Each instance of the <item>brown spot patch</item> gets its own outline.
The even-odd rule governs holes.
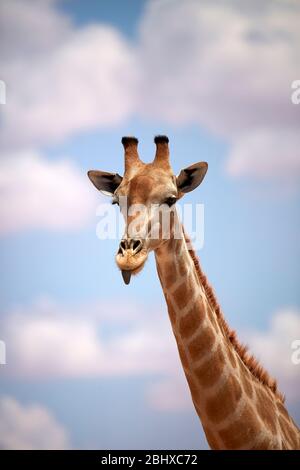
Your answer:
[[[222,421],[234,411],[238,404],[241,398],[242,394],[242,389],[237,379],[232,375],[230,375],[218,393],[211,397],[207,399],[205,410],[207,415],[211,422],[215,423],[219,423]]]
[[[223,371],[225,363],[225,358],[222,352],[220,344],[217,349],[216,354],[212,355],[207,361],[195,370],[195,374],[200,385],[204,387],[209,387],[215,384],[220,377]]]
[[[184,280],[177,288],[172,295],[174,300],[176,304],[180,309],[184,308],[188,301],[191,299],[192,291],[191,287],[188,287],[188,286]]]
[[[164,287],[168,289],[169,288],[176,282],[177,278],[176,264],[172,261],[166,261],[165,266],[164,264],[163,277]]]
[[[202,330],[202,331],[197,337],[192,340],[188,347],[189,354],[192,360],[196,360],[201,358],[204,354],[212,348],[215,342],[215,335],[211,328],[207,327]]]
[[[257,397],[257,401],[256,405],[258,413],[263,421],[268,430],[274,435],[277,433],[277,426],[276,428],[277,420],[276,410],[274,404],[263,389],[257,389],[256,392]]]
[[[179,273],[182,277],[183,276],[187,275],[187,271],[186,260],[183,256],[179,259],[178,266]]]
[[[193,306],[191,310],[183,317],[180,319],[179,328],[180,333],[182,337],[183,338],[187,338],[191,336],[199,326],[201,322],[204,318],[204,311],[196,307],[198,307],[198,302],[197,304]]]
[[[250,448],[252,443],[260,430],[261,426],[253,410],[249,407],[245,407],[241,415],[237,421],[229,425],[224,429],[218,432],[224,444],[224,448],[231,450],[239,448]]]

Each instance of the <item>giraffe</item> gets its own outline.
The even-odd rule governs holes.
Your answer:
[[[208,169],[207,162],[200,162],[183,169],[176,178],[170,165],[169,140],[167,136],[156,136],[154,140],[156,145],[156,153],[153,162],[147,164],[142,162],[138,153],[138,140],[134,137],[122,137],[125,155],[125,170],[123,178],[119,174],[93,170],[87,173],[94,187],[113,198],[112,202],[119,205],[126,222],[125,232],[116,255],[116,262],[122,274],[125,284],[129,284],[131,277],[141,271],[150,252],[154,251],[158,276],[161,284],[180,358],[195,409],[200,419],[209,445],[213,449],[261,449],[265,450],[280,449],[300,449],[300,432],[285,407],[283,395],[278,391],[276,383],[239,341],[226,322],[213,290],[207,280],[177,214],[175,206],[176,201],[200,185]],[[158,208],[163,208],[169,216],[169,228],[168,237],[164,236],[161,213],[156,222],[158,236],[152,238],[153,212],[149,209],[153,204]],[[138,211],[130,210],[138,205]]]

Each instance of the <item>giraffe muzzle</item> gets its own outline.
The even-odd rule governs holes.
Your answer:
[[[125,238],[121,240],[118,251],[116,256],[116,260],[117,264],[121,271],[124,282],[127,286],[130,282],[131,276],[137,274],[143,267],[148,255],[147,250],[145,250],[145,246],[143,240],[135,238]]]

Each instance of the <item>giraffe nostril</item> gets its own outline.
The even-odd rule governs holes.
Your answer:
[[[132,240],[131,243],[131,247],[134,253],[138,253],[142,248],[142,244],[141,240]]]
[[[124,255],[125,250],[126,251],[128,244],[127,245],[127,240],[122,240],[120,243],[118,253],[116,254],[120,255]]]
[[[120,243],[120,249],[125,250],[127,249],[127,242],[126,240],[122,240]]]
[[[126,250],[130,249],[134,252],[132,253],[135,254],[139,252],[142,248],[143,244],[141,240],[137,239],[133,239],[129,240],[123,239],[120,243],[118,253],[124,255]]]

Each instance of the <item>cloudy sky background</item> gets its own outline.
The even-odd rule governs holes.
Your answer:
[[[300,423],[300,367],[291,362],[291,341],[300,338],[299,252],[300,106],[291,103],[292,82],[300,77],[299,34],[300,4],[294,0],[238,1],[160,0],[133,2],[89,0],[2,0],[0,8],[0,78],[7,83],[6,105],[0,105],[0,339],[7,343],[7,366],[0,366],[0,448],[207,448],[201,427],[195,415],[180,366],[153,260],[149,260],[142,274],[125,287],[113,261],[118,241],[99,240],[96,236],[96,207],[105,201],[88,182],[85,171],[94,168],[123,173],[121,135],[136,135],[140,140],[140,155],[148,162],[154,155],[153,135],[164,132],[169,136],[174,170],[203,159],[209,162],[209,171],[201,188],[186,197],[186,202],[205,203],[205,245],[199,253],[203,268],[214,286],[228,321],[279,381],[280,389],[286,394],[288,409]]]

